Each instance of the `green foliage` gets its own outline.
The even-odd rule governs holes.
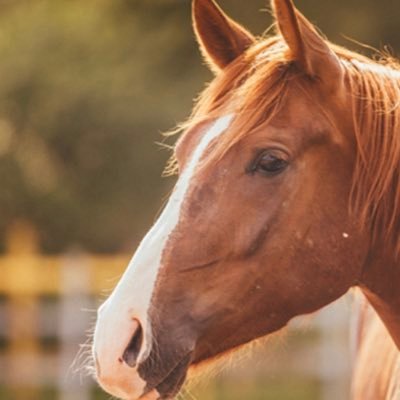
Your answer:
[[[61,251],[75,244],[94,251],[115,251],[125,248],[132,249],[152,221],[172,181],[160,178],[164,163],[170,154],[153,144],[162,139],[159,133],[172,127],[190,112],[193,98],[211,76],[201,62],[190,26],[190,0],[11,0],[0,2],[0,183],[0,235],[4,235],[7,226],[16,218],[31,220],[40,230],[44,249],[51,252]],[[356,47],[338,35],[342,33],[377,46],[386,41],[394,47],[400,43],[400,34],[397,28],[400,7],[389,0],[382,0],[378,5],[372,0],[341,0],[326,2],[315,0],[297,0],[297,4],[332,39],[348,46]],[[258,34],[272,22],[268,13],[256,11],[266,8],[264,1],[221,0],[220,5]]]
[[[0,17],[0,126],[0,178],[3,186],[0,194],[1,232],[15,218],[29,219],[40,228],[45,247],[49,251],[59,251],[76,242],[90,250],[105,251],[117,250],[129,239],[140,235],[151,220],[149,212],[154,215],[161,202],[160,198],[169,183],[160,179],[162,166],[169,154],[157,148],[153,142],[162,139],[159,132],[173,126],[190,111],[192,94],[199,90],[198,79],[200,65],[191,37],[189,21],[182,22],[189,8],[172,2],[158,1],[144,7],[144,2],[104,1],[17,1],[3,8]],[[184,57],[177,63],[178,54]]]

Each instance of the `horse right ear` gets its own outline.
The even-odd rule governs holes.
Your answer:
[[[193,0],[192,7],[193,24],[195,33],[202,53],[213,71],[218,72],[224,68],[243,53],[249,47],[254,43],[255,39],[251,33],[227,16],[213,0]]]
[[[284,39],[289,49],[292,60],[297,63],[306,74],[313,78],[317,78],[326,86],[333,90],[337,90],[343,78],[343,69],[338,58],[331,49],[325,40],[317,31],[314,27],[295,7],[292,0],[272,0],[272,4],[279,31]]]

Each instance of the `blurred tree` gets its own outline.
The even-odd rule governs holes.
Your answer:
[[[190,112],[193,98],[211,76],[201,62],[191,29],[190,0],[7,0],[0,2],[0,161],[0,249],[3,244],[5,228],[16,219],[28,219],[39,228],[46,251],[59,252],[76,243],[92,251],[113,251],[133,247],[150,224],[172,182],[160,178],[164,162],[170,154],[158,148],[153,142],[162,140],[159,132],[172,127]],[[358,47],[342,37],[342,33],[378,47],[389,42],[395,50],[400,47],[400,33],[396,27],[400,6],[389,0],[382,0],[378,7],[373,0],[337,0],[333,3],[315,0],[297,0],[296,4],[333,40],[352,48]],[[223,7],[258,35],[272,22],[268,12],[256,12],[270,7],[263,1],[220,0]]]
[[[185,18],[188,8],[174,2],[159,1],[153,3],[118,1],[99,1],[84,2],[68,1],[17,1],[5,5],[0,16],[0,126],[0,178],[3,186],[0,195],[0,232],[15,218],[29,219],[40,228],[46,250],[59,251],[76,242],[91,250],[110,251],[120,248],[129,238],[135,238],[150,222],[149,211],[154,214],[169,183],[160,180],[162,165],[168,154],[157,149],[153,142],[161,139],[159,132],[171,127],[188,112],[191,106],[191,95],[200,89],[197,79],[200,69],[191,35],[189,21]],[[176,63],[178,55],[184,56]]]

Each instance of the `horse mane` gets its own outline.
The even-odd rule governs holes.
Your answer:
[[[352,114],[357,152],[355,162],[349,207],[351,212],[357,213],[361,226],[370,226],[372,240],[390,246],[387,250],[394,249],[396,257],[400,254],[400,65],[390,57],[383,57],[378,61],[374,61],[364,56],[333,44],[328,44],[342,62],[352,93]],[[301,84],[306,78],[288,56],[287,47],[279,35],[265,39],[261,39],[244,54],[225,68],[200,95],[196,102],[192,116],[175,131],[185,131],[206,120],[212,120],[228,113],[235,113],[235,118],[227,134],[222,136],[213,152],[213,159],[218,159],[245,136],[250,134],[259,124],[270,122],[280,109],[286,97],[290,83],[295,80]],[[167,173],[178,171],[174,157],[167,167]]]
[[[371,227],[372,237],[374,241],[380,240],[389,250],[394,247],[395,255],[399,257],[400,251],[400,108],[400,73],[398,65],[389,58],[387,66],[382,65],[371,62],[367,63],[353,59],[347,65],[347,72],[350,79],[353,95],[353,117],[357,147],[357,157],[353,177],[352,193],[353,207],[359,213],[361,224],[367,224]]]

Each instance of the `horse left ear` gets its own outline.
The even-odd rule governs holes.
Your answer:
[[[329,46],[322,36],[318,33],[312,23],[307,20],[295,7],[292,0],[272,0],[273,9],[279,30],[288,46],[290,52],[290,56],[304,71],[308,76],[319,79],[323,84],[331,85],[332,88],[337,88],[343,77],[343,69],[339,59]]]
[[[253,44],[255,40],[252,34],[225,14],[219,6],[212,0],[193,0],[192,7],[193,27],[202,52],[211,69],[217,73],[242,54]]]

